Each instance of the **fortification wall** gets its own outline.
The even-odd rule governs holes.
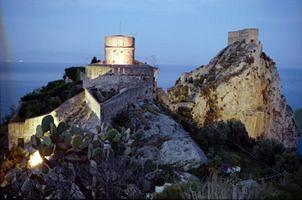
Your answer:
[[[102,76],[106,74],[125,75],[134,76],[155,76],[157,72],[157,68],[152,67],[147,65],[113,65],[97,64],[95,65],[90,65],[86,66],[85,70],[85,74],[87,78],[92,79],[99,78],[97,77]]]
[[[99,119],[101,118],[101,106],[99,102],[94,98],[92,94],[90,94],[89,90],[85,89],[85,99],[89,108],[96,114]]]
[[[138,85],[141,86],[152,87],[152,82],[151,77],[130,76],[126,75],[104,75],[94,79],[84,78],[83,83],[83,87],[86,88],[92,88],[90,87],[96,88],[100,88],[105,91],[108,90],[112,88],[116,90],[119,90],[123,88],[134,87]]]
[[[247,42],[259,43],[258,42],[259,30],[254,28],[249,28],[251,29],[245,29],[237,31],[228,32],[228,45],[229,45],[235,42],[235,41],[239,41],[244,40]]]
[[[141,87],[135,87],[137,88],[132,88],[125,91],[113,97],[105,102],[101,104],[101,121],[104,122],[110,122],[111,119],[119,112],[124,109],[129,105],[145,99],[152,99],[155,97],[151,88]]]
[[[31,118],[25,119],[24,121],[20,122],[10,122],[8,125],[8,132],[9,146],[10,150],[14,145],[17,145],[18,141],[19,138],[24,140],[24,144],[30,141],[30,139],[31,135],[35,134],[36,130],[36,127],[40,124],[41,124],[43,118],[48,115],[52,115],[54,119],[55,124],[58,125],[58,123],[65,120],[75,109],[81,105],[81,102],[83,102],[85,98],[85,96],[84,92],[80,92],[82,93],[78,94],[71,98],[66,101],[58,107],[51,112],[46,114]]]
[[[89,65],[91,66],[86,66],[85,70],[85,74],[88,78],[93,79],[94,79],[109,72],[110,70],[111,72],[111,67],[107,66],[101,66],[103,67],[97,66]]]

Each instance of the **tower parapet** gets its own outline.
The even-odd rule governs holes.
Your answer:
[[[244,40],[245,42],[252,43],[258,43],[259,30],[256,28],[246,28],[248,29],[244,29],[236,31],[228,32],[228,45],[229,45],[237,41],[239,41]]]
[[[111,36],[106,36],[105,39],[105,64],[114,65],[133,65],[134,63],[135,49],[135,38],[130,36],[120,35],[113,35]]]

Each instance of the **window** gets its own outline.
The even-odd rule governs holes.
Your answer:
[[[251,38],[250,42],[254,42],[253,38],[252,40]]]
[[[24,148],[24,138],[18,138],[17,142],[17,146],[20,147]]]

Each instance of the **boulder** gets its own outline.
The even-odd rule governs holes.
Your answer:
[[[195,168],[207,163],[207,158],[204,153],[193,140],[190,136],[182,127],[182,126],[169,116],[161,111],[158,107],[153,104],[143,104],[131,110],[128,110],[130,121],[129,127],[132,129],[139,129],[143,130],[143,134],[140,140],[135,142],[134,148],[134,154],[135,156],[145,160],[150,159],[158,165],[165,165],[176,168],[181,168],[187,171],[188,170]]]

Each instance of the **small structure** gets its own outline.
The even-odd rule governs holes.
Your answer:
[[[244,40],[246,42],[254,43],[258,43],[259,30],[256,28],[249,28],[245,29],[236,31],[228,32],[228,45],[229,45],[237,41],[241,41]]]
[[[241,169],[239,166],[233,166],[230,164],[223,164],[221,167],[222,172],[227,173],[225,174],[238,173],[242,170]]]

